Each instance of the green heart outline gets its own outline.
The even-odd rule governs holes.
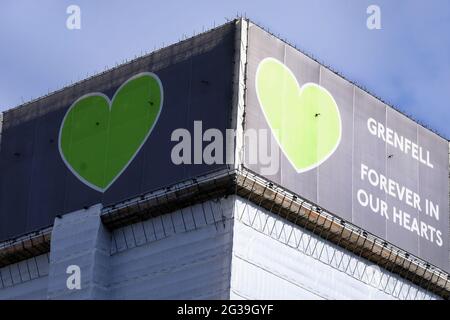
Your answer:
[[[99,192],[104,193],[123,173],[135,158],[149,137],[158,121],[163,108],[164,96],[164,89],[160,79],[154,72],[141,72],[131,77],[121,84],[119,88],[115,92],[111,100],[110,98],[101,92],[93,92],[83,95],[75,100],[67,110],[61,122],[58,140],[58,150],[63,161],[66,166],[82,183]],[[156,116],[151,127],[149,128],[147,133],[134,153],[123,167],[109,183],[103,189],[87,180],[77,172],[66,158],[62,149],[61,143],[63,129],[67,117],[71,111],[77,104],[77,103],[86,98],[92,96],[98,96],[103,97],[108,104],[109,112],[112,112],[112,106],[116,96],[121,90],[126,85],[130,82],[143,76],[150,76],[158,83],[160,91],[160,102],[158,114]]]
[[[261,109],[265,119],[270,129],[272,134],[278,145],[289,162],[298,174],[303,173],[309,171],[318,167],[326,161],[332,156],[339,146],[342,138],[342,119],[340,113],[339,107],[334,98],[329,91],[325,88],[317,84],[312,82],[308,82],[304,84],[300,87],[297,78],[288,66],[287,66],[282,62],[275,58],[271,57],[266,57],[259,62],[255,75],[255,89],[259,105]],[[330,97],[332,101],[337,112],[339,123],[339,135],[337,140],[332,150],[328,154],[318,161],[308,167],[298,169],[291,157],[286,151],[281,142],[275,133],[261,100],[258,88],[258,82],[259,74],[262,64],[268,61],[272,61],[282,66],[295,81],[299,96],[301,96],[304,90],[309,87],[316,87],[318,88]]]

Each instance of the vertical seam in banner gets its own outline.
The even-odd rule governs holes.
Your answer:
[[[319,192],[320,174],[320,166],[321,165],[317,166],[316,181],[316,201],[318,204],[320,203],[319,198]],[[319,63],[319,78],[318,83],[320,87],[321,85],[321,73],[322,67]],[[316,143],[316,159],[318,159],[318,147]]]
[[[248,19],[243,21],[245,21],[245,55],[244,74],[244,78],[243,107],[243,121],[242,125],[243,133],[245,133],[246,125],[246,121],[245,117],[247,104],[248,100],[247,99],[247,94],[248,88],[247,86],[248,76],[249,44],[249,36],[250,20]],[[243,159],[245,157],[245,151],[244,147],[245,143],[243,135],[241,155],[242,155]],[[245,160],[241,159],[242,163]]]
[[[355,139],[355,104],[356,86],[352,84],[353,88],[352,109],[352,151],[351,168],[352,166],[351,173],[351,190],[352,194],[351,199],[351,220],[353,223],[354,219],[354,199],[355,195],[354,190],[354,153],[355,147],[354,143]]]
[[[243,105],[242,110],[242,128],[243,134],[241,144],[240,155],[241,159],[240,160],[242,164],[244,162],[245,152],[245,143],[244,139],[245,127],[245,116],[247,104],[247,93],[248,87],[247,89],[248,71],[248,61],[249,39],[249,28],[250,24],[249,20],[244,19],[245,31],[245,43],[243,47],[245,52],[244,53],[245,61],[243,71],[243,94],[242,101]]]
[[[416,179],[417,187],[417,191],[419,195],[421,195],[420,184],[420,168],[419,161],[416,162],[417,168],[417,181]],[[420,256],[421,256],[420,249],[420,240],[421,236],[419,235],[417,238],[417,255]],[[416,142],[418,146],[420,145],[419,142],[419,129],[417,125],[418,124],[415,124],[416,130]],[[417,208],[417,215],[418,221],[421,221],[421,218],[419,210]]]
[[[3,112],[0,112],[0,154],[1,156],[2,142],[2,137],[3,119]],[[4,229],[3,231],[0,225],[0,236],[4,234]],[[2,283],[3,281],[3,279],[1,277],[1,271],[0,274],[0,279]],[[1,186],[1,180],[0,182],[0,188]],[[1,174],[0,176],[0,181],[1,179]],[[0,218],[1,216],[1,211],[0,213]],[[1,287],[4,288],[4,287],[5,286]]]
[[[32,219],[33,213],[28,211],[30,211],[30,203],[32,202],[33,186],[33,181],[36,162],[36,158],[35,157],[38,133],[38,129],[40,124],[40,121],[36,121],[33,130],[32,145],[30,158],[31,166],[31,170],[29,180],[29,188],[27,196],[26,211],[26,229],[29,230],[34,229],[30,227],[30,217],[32,221]]]
[[[245,121],[244,116],[246,104],[245,98],[246,96],[247,62],[248,30],[248,22],[244,19],[240,19],[236,25],[237,26],[235,42],[234,69],[233,82],[233,96],[231,122],[231,127],[235,132],[234,140],[235,144],[233,150],[233,165],[234,169],[238,169],[243,162],[244,146],[244,131]],[[227,134],[226,144],[230,143]],[[229,155],[226,153],[227,165]],[[230,148],[226,148],[227,152]]]
[[[193,66],[193,57],[190,57],[189,62],[189,77],[188,88],[187,109],[185,121],[186,128],[189,128],[189,119],[191,114],[192,102],[192,88]],[[195,154],[196,150],[195,145],[195,141],[192,147],[193,147],[193,153],[191,156],[191,164],[195,164],[196,158]],[[192,131],[194,135],[194,141],[195,139],[195,119],[193,119],[192,125],[193,123]],[[183,176],[186,176],[186,170],[187,172],[186,166],[183,166]],[[203,163],[203,154],[201,154],[201,160]]]
[[[384,159],[385,163],[385,176],[388,176],[388,146],[386,141],[384,142],[385,146],[385,155]],[[387,116],[388,112],[386,104],[383,104],[385,111],[385,127],[389,126],[388,125],[388,118]],[[384,219],[385,229],[385,237],[384,237],[387,241],[388,235],[387,228],[388,222],[387,224],[387,219]],[[387,204],[388,203],[387,198],[387,194],[385,191],[384,196],[384,200]]]
[[[283,184],[283,169],[282,160],[285,155],[284,156],[283,152],[279,152],[278,164],[279,168],[280,176],[280,184]],[[286,47],[287,47],[286,43],[283,43],[283,62],[287,67],[286,54]],[[285,85],[285,81],[287,80],[283,80],[283,88]],[[270,136],[270,139],[272,139],[272,136],[268,135]],[[272,143],[270,140],[270,145],[272,145]],[[277,148],[280,146],[276,146]],[[269,127],[270,129],[270,126]],[[281,132],[280,133],[281,135]]]
[[[3,119],[3,114],[4,113],[0,112],[0,152],[1,150],[2,135]]]

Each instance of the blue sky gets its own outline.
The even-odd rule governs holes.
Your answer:
[[[177,41],[181,38],[225,22],[238,14],[244,14],[276,34],[280,35],[317,59],[416,119],[439,132],[446,138],[450,138],[450,39],[450,1],[446,0],[371,0],[342,0],[248,1],[242,0],[212,1],[197,0],[193,1],[105,0],[68,1],[58,0],[2,0],[0,6],[0,112],[64,86],[72,81],[77,81],[111,66],[154,49]],[[81,7],[81,30],[67,30],[66,25],[66,7],[75,3]],[[367,8],[371,3],[381,7],[382,30],[368,30],[366,26]]]

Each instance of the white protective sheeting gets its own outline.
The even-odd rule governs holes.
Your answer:
[[[112,245],[110,294],[112,299],[228,299],[229,295],[232,240],[232,225],[233,199],[228,198],[215,201],[210,201],[126,227],[116,230],[113,235]]]
[[[346,251],[291,223],[263,209],[259,208],[254,204],[238,197],[235,204],[235,218],[233,244],[231,287],[231,299],[437,299],[438,297],[385,270],[373,265],[366,260]]]
[[[365,299],[437,299],[438,297],[315,235],[237,196],[209,201],[142,222],[118,229],[97,244],[87,238],[88,222],[75,215],[80,226],[70,225],[71,230],[55,234],[50,267],[48,254],[1,268],[0,299],[45,299],[54,297],[56,285],[64,286],[67,275],[58,275],[49,271],[71,264],[81,265],[84,285],[103,284],[105,290],[104,297],[110,299]],[[94,252],[100,244],[108,245],[106,256],[100,262],[95,255],[87,260],[83,258],[90,246]],[[66,298],[78,298],[69,292]],[[109,272],[96,272],[100,268]]]

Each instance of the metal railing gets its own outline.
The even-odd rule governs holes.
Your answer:
[[[236,195],[278,217],[280,221],[290,222],[333,244],[357,256],[375,264],[392,274],[396,274],[416,285],[447,299],[450,299],[450,286],[449,275],[443,270],[365,230],[328,212],[316,204],[305,199],[243,167],[239,169],[225,169],[174,184],[104,208],[101,217],[105,226],[113,232],[118,229],[169,213],[214,199],[231,195]],[[38,232],[0,244],[0,267],[49,252],[50,248],[51,227]],[[313,242],[310,237],[303,252],[317,253],[319,246],[317,242],[309,249]],[[268,216],[261,230],[269,235],[273,234],[274,226],[269,229]],[[343,255],[335,267],[341,270]],[[146,236],[143,242],[147,242],[151,237]],[[252,226],[256,218],[247,223]],[[345,273],[350,266],[348,263],[344,269]],[[120,251],[118,246],[114,252]],[[242,219],[241,215],[235,219]],[[299,247],[301,239],[296,246]],[[276,238],[280,239],[280,233]]]

